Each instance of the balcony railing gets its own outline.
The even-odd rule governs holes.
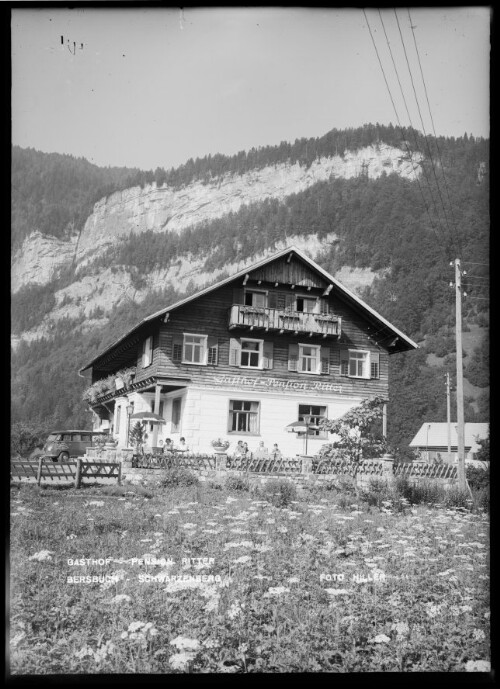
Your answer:
[[[319,314],[307,312],[301,312],[262,307],[253,307],[234,304],[229,310],[229,330],[239,327],[253,329],[275,330],[289,332],[313,334],[328,336],[339,337],[341,333],[341,318],[331,314]]]

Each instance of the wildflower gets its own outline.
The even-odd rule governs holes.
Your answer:
[[[91,501],[86,504],[89,505],[99,506],[100,507],[104,505],[104,501]]]
[[[208,639],[203,642],[203,646],[206,648],[217,648],[221,645],[220,644],[217,640],[210,639]]]
[[[53,552],[55,551],[43,550],[36,553],[34,554],[27,559],[32,560],[43,561],[52,560],[52,559],[51,555],[55,553]]]
[[[329,594],[334,596],[339,595],[345,595],[345,594],[349,595],[351,593],[346,589],[337,589],[327,588],[329,589],[325,589],[325,592]]]
[[[279,586],[281,587],[270,587],[266,593],[264,593],[264,597],[269,597],[283,595],[281,594],[290,592],[290,589],[283,586]]]
[[[391,628],[392,629],[396,631],[397,635],[402,636],[406,636],[409,632],[409,627],[407,623],[405,622],[397,622],[399,623],[394,623]]]
[[[22,639],[26,637],[26,632],[23,631],[19,631],[15,636],[11,638],[11,646],[15,647],[19,644]]]
[[[469,605],[462,605],[460,609],[463,611],[461,612],[470,612],[472,611],[472,607]]]
[[[236,600],[230,607],[227,612],[227,615],[231,620],[236,618],[240,616],[243,612],[238,600]]]
[[[276,529],[281,533],[288,533],[288,529],[286,527],[282,526],[281,526]]]
[[[300,581],[299,577],[289,577],[287,581],[292,584],[293,583],[299,583]]]
[[[370,642],[377,643],[386,643],[390,642],[390,638],[388,637],[384,634],[380,634],[370,640],[372,641]]]
[[[251,557],[249,556],[242,556],[234,560],[231,561],[235,564],[245,564],[251,561]]]
[[[195,656],[195,654],[191,652],[181,652],[171,656],[169,659],[169,663],[174,670],[180,670],[182,671],[186,669]]]
[[[132,600],[130,596],[125,594],[119,594],[109,601],[111,603],[119,604],[125,602],[131,602],[131,599]]]
[[[491,668],[491,662],[484,660],[479,660],[473,661],[471,660],[466,663],[466,672],[490,672]]]
[[[176,646],[177,649],[181,651],[197,651],[200,647],[200,642],[196,639],[192,639],[185,637],[179,635],[174,639],[170,641],[170,644]]]
[[[491,613],[489,611],[484,613],[484,618],[488,620],[490,619]]]
[[[429,604],[426,610],[428,617],[433,618],[440,614],[441,612],[441,607],[443,606],[439,605]]]
[[[483,641],[486,637],[485,632],[479,629],[474,629],[472,635],[475,641]]]

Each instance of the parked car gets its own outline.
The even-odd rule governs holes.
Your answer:
[[[58,460],[65,461],[72,457],[78,457],[83,456],[86,452],[87,448],[91,446],[93,439],[97,436],[110,435],[104,431],[76,430],[65,430],[63,431],[55,431],[50,433],[43,447],[42,453],[45,458],[49,458],[56,463]]]

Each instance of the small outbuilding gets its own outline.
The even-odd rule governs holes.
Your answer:
[[[440,461],[451,463],[457,462],[458,452],[457,422],[450,423],[450,453],[448,453],[448,422],[425,422],[421,427],[408,446],[417,451],[421,460],[429,462]],[[478,441],[487,439],[489,431],[489,423],[464,423],[465,460],[470,463],[476,461],[476,455],[480,448]]]

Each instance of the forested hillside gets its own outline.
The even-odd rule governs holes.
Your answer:
[[[368,125],[363,128],[341,132],[335,130],[318,139],[303,139],[232,156],[210,156],[190,162],[176,170],[148,172],[96,167],[81,159],[18,149],[14,151],[13,188],[13,231],[20,237],[43,221],[46,232],[63,234],[71,224],[79,228],[97,197],[129,184],[162,183],[181,185],[230,173],[237,174],[284,162],[310,164],[317,158],[383,142],[425,154],[420,182],[390,174],[373,180],[364,175],[349,180],[333,177],[300,193],[248,205],[217,220],[190,227],[179,233],[142,232],[122,240],[86,269],[89,275],[109,266],[126,266],[139,288],[151,270],[171,265],[185,254],[206,257],[204,269],[210,271],[236,261],[249,259],[290,236],[315,234],[325,242],[318,262],[334,276],[343,266],[371,269],[381,276],[360,296],[422,346],[418,351],[391,357],[389,424],[390,441],[404,447],[423,422],[446,420],[445,371],[449,370],[454,380],[454,291],[449,286],[455,275],[448,262],[459,256],[468,273],[465,277],[464,331],[473,331],[475,338],[465,352],[464,369],[472,394],[466,401],[466,421],[486,421],[488,416],[489,353],[488,341],[488,269],[489,239],[488,190],[488,142],[471,137],[427,139],[408,129],[403,140],[398,129]],[[77,375],[79,367],[148,314],[181,297],[171,287],[151,292],[141,306],[131,301],[113,310],[106,325],[75,333],[71,320],[54,324],[53,339],[21,344],[13,354],[13,419],[52,419],[58,425],[88,425],[90,416],[80,398],[86,382]],[[75,279],[70,269],[56,281],[42,287],[26,286],[13,298],[13,332],[21,332],[40,322],[53,306],[53,292]]]

